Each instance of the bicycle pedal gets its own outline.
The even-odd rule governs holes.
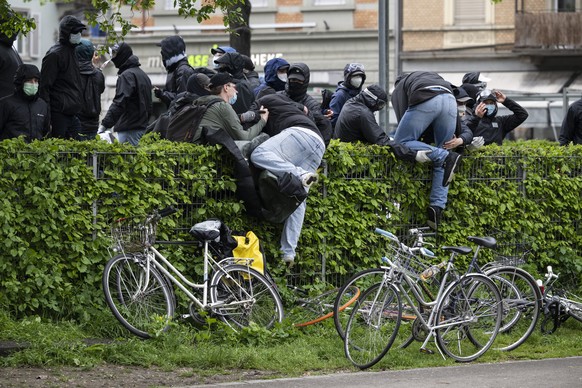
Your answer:
[[[430,355],[434,354],[434,351],[430,349],[426,348],[420,348],[420,352],[426,354],[432,354]]]

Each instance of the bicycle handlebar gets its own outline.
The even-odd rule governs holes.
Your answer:
[[[392,233],[379,228],[375,228],[374,232],[388,238],[394,242],[399,243],[399,239],[393,234]]]

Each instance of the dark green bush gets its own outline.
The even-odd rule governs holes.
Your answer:
[[[277,276],[285,273],[277,251],[281,227],[246,217],[243,204],[234,196],[236,186],[232,174],[232,162],[220,147],[207,147],[146,139],[139,148],[96,141],[77,142],[53,139],[27,144],[20,140],[0,141],[0,308],[17,316],[35,314],[88,320],[97,311],[105,308],[100,284],[102,269],[109,257],[108,247],[109,225],[117,217],[142,213],[172,204],[182,211],[160,224],[160,240],[188,239],[187,231],[192,224],[213,217],[222,219],[234,230],[254,230],[266,246],[271,272]],[[535,254],[529,260],[530,269],[541,269],[548,264],[580,273],[582,269],[581,246],[582,147],[561,147],[545,142],[519,142],[489,147],[465,158],[459,173],[450,187],[449,200],[437,241],[438,245],[467,245],[466,237],[501,231],[512,241],[527,239]],[[312,190],[299,246],[297,270],[300,276],[311,280],[321,277],[320,273],[346,275],[360,268],[377,266],[384,247],[382,239],[371,231],[377,226],[404,235],[407,228],[425,224],[431,173],[430,166],[396,161],[388,148],[339,143],[332,141],[326,153],[322,182]],[[193,275],[200,272],[200,260],[191,256],[199,253],[186,247],[168,249],[180,254],[176,266]]]

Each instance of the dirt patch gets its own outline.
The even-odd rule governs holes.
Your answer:
[[[112,388],[155,387],[172,387],[209,384],[247,380],[265,378],[276,374],[263,371],[245,370],[233,370],[225,374],[206,376],[194,373],[191,368],[184,368],[169,372],[156,368],[129,367],[114,365],[103,365],[89,369],[65,367],[43,368],[0,368],[0,388],[27,388],[32,387],[39,388],[52,387]]]

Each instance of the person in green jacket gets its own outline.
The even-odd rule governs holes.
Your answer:
[[[233,77],[229,73],[221,72],[211,77],[209,87],[210,95],[201,97],[196,101],[200,104],[206,104],[211,101],[218,100],[223,100],[209,106],[198,126],[202,127],[223,128],[235,141],[242,140],[248,141],[251,140],[261,133],[267,121],[269,115],[268,110],[261,107],[260,111],[251,111],[243,113],[245,123],[252,121],[256,115],[260,115],[260,120],[246,130],[241,123],[241,117],[239,117],[232,107],[237,97],[237,93],[236,86],[233,81]],[[253,117],[246,117],[252,115]]]

